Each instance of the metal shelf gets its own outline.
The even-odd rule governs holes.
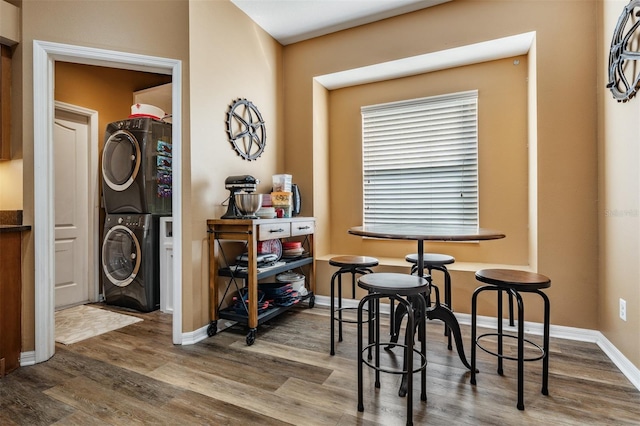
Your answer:
[[[304,301],[315,296],[310,292],[306,295],[301,297],[298,303],[288,306],[277,306],[269,308],[258,315],[258,325],[260,325],[267,321],[292,308],[299,306]],[[230,320],[246,325],[248,320],[248,314],[239,314],[232,308],[227,308],[219,311],[219,318]]]
[[[303,266],[313,262],[313,257],[310,256],[302,258],[288,261],[283,265],[271,268],[261,272],[257,276],[258,280],[262,279]],[[233,271],[229,267],[225,268],[218,269],[218,275],[226,277],[244,279],[248,277],[248,273],[241,271]]]

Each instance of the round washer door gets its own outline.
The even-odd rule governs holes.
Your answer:
[[[102,264],[104,273],[111,283],[119,287],[124,287],[128,285],[135,279],[140,267],[142,257],[138,239],[130,229],[121,225],[117,225],[110,229],[104,239],[102,249]]]
[[[104,181],[108,186],[115,191],[125,191],[134,181],[140,168],[141,160],[141,151],[139,143],[133,134],[125,130],[118,130],[109,137],[105,143],[102,158],[102,173]]]

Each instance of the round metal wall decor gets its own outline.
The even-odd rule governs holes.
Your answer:
[[[619,18],[614,31],[611,43],[609,58],[609,80],[607,86],[611,91],[614,98],[620,102],[625,102],[632,98],[636,93],[640,85],[640,32],[638,29],[640,25],[640,0],[631,0],[625,8]]]
[[[251,102],[245,99],[238,99],[231,104],[227,113],[227,119],[226,123],[228,138],[233,147],[240,156],[249,161],[257,159],[263,153],[266,143],[266,131],[264,121],[257,107]]]

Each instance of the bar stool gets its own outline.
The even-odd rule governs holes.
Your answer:
[[[437,270],[442,272],[444,276],[444,304],[452,311],[451,279],[450,274],[446,266],[455,262],[455,258],[449,255],[434,253],[425,253],[423,258],[424,266],[433,280],[432,270]],[[410,274],[416,274],[417,270],[418,256],[416,252],[405,256],[405,260],[410,263],[412,263]],[[452,350],[452,342],[450,330],[445,324],[444,331],[444,335],[448,337],[448,349]],[[435,297],[440,297],[437,293]]]
[[[421,371],[421,401],[427,401],[426,390],[426,304],[423,294],[429,292],[429,284],[425,278],[399,273],[374,273],[361,276],[358,280],[358,286],[368,291],[367,295],[362,298],[358,306],[357,336],[358,342],[358,411],[364,412],[363,395],[363,363],[375,370],[375,387],[380,389],[380,372],[395,374],[401,374],[406,376],[407,417],[407,425],[412,425],[413,401],[413,373]],[[382,298],[389,298],[403,306],[406,310],[408,319],[405,334],[405,343],[385,342],[380,342],[379,300]],[[396,369],[380,366],[380,346],[392,347],[397,346],[404,348],[404,365],[402,369]],[[366,303],[375,318],[367,324],[374,329],[374,338],[367,346],[363,346],[363,322],[363,307]],[[373,363],[363,359],[363,352],[373,348],[375,356]],[[421,346],[419,350],[414,348],[414,337],[416,325]],[[413,368],[414,353],[419,356],[420,364],[417,368]]]
[[[543,365],[541,394],[548,395],[549,332],[550,312],[550,305],[548,296],[540,290],[551,287],[551,282],[549,278],[540,274],[523,271],[500,269],[486,269],[478,271],[475,275],[477,280],[487,284],[477,288],[472,295],[471,378],[471,384],[476,386],[476,347],[480,347],[484,351],[498,358],[498,374],[503,375],[503,359],[514,360],[518,362],[518,397],[517,406],[518,410],[524,410],[523,383],[525,361],[536,361],[542,359]],[[520,293],[536,293],[544,300],[543,348],[524,337],[524,304]],[[477,298],[482,291],[496,291],[498,296],[497,303],[497,333],[486,333],[476,337],[477,313]],[[502,294],[504,290],[517,301],[518,324],[517,335],[503,333],[502,320]],[[505,337],[518,339],[517,357],[511,357],[503,354],[502,344]],[[481,344],[481,340],[489,336],[497,336],[497,353],[484,348]],[[535,348],[541,353],[537,356],[524,358],[524,349],[525,343]]]
[[[374,272],[371,268],[376,266],[380,263],[377,258],[364,256],[354,256],[348,255],[333,257],[329,260],[329,265],[340,268],[332,275],[331,282],[331,298],[330,302],[331,308],[331,342],[330,355],[335,355],[335,322],[338,322],[338,340],[340,343],[343,339],[342,326],[342,322],[351,323],[355,323],[355,320],[343,319],[342,314],[343,310],[354,310],[358,308],[342,307],[342,275],[350,272],[352,280],[352,299],[355,299],[356,285],[356,275],[362,275]],[[338,305],[337,310],[335,307],[335,286],[337,277]]]

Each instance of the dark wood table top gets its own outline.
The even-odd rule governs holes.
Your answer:
[[[466,241],[489,240],[505,238],[505,234],[495,230],[470,226],[421,225],[413,224],[374,224],[376,225],[358,226],[348,229],[350,234],[368,237],[391,239],[418,240],[441,241]]]

